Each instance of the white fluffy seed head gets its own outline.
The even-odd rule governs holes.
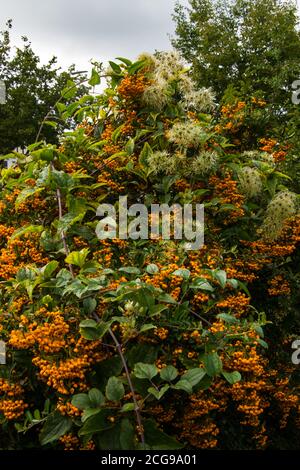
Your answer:
[[[276,194],[267,207],[265,219],[262,225],[261,230],[263,238],[271,240],[277,239],[280,235],[282,231],[284,224],[286,220],[296,215],[298,211],[298,205],[297,198],[296,194],[286,190],[280,192]]]
[[[241,190],[244,195],[249,199],[258,197],[262,193],[263,189],[263,185],[261,177],[259,171],[256,169],[248,166],[244,166],[239,172],[239,181]]]
[[[197,148],[203,140],[205,134],[206,134],[204,130],[198,125],[194,123],[189,121],[184,121],[186,122],[181,122],[175,123],[171,129],[167,133],[167,137],[169,141],[178,145],[185,148]]]
[[[219,157],[217,153],[215,152],[204,151],[197,155],[197,156],[192,163],[192,173],[197,176],[203,176],[214,173],[217,170],[219,162]]]

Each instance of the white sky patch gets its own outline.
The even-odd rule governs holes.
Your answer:
[[[46,2],[39,0],[1,0],[1,8],[0,29],[4,29],[6,21],[11,18],[13,22],[12,39],[14,45],[21,45],[20,36],[27,36],[32,43],[33,50],[40,56],[42,63],[47,62],[53,55],[57,56],[59,65],[66,68],[74,62],[78,70],[90,70],[90,59],[106,62],[118,56],[123,56],[134,60],[141,52],[153,52],[157,50],[167,50],[171,49],[169,34],[173,34],[175,26],[171,16],[174,10],[175,0],[86,0],[82,2],[74,0],[53,0]],[[188,0],[181,0],[181,4],[188,5]]]

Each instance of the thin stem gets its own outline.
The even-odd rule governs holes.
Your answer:
[[[56,193],[57,200],[58,204],[59,218],[60,221],[63,217],[62,198],[62,196],[60,188],[57,188]],[[61,239],[63,243],[64,249],[66,255],[67,257],[70,252],[67,242],[64,230],[62,230],[61,233]],[[68,264],[68,267],[71,274],[73,278],[75,277],[73,267],[71,264]],[[54,167],[53,163],[51,163],[51,164],[51,168],[53,171]]]
[[[140,407],[137,400],[134,388],[132,382],[127,364],[122,349],[122,347],[118,340],[114,334],[111,328],[108,330],[115,344],[117,349],[124,368],[128,383],[132,396],[135,408],[134,409],[135,412],[138,425],[138,433],[139,433],[142,445],[146,444],[145,443],[144,433],[143,429],[142,420],[140,412]]]
[[[110,327],[108,331],[113,340],[123,365],[128,383],[131,392],[134,405],[134,409],[138,426],[138,431],[142,445],[144,445],[145,441],[140,408],[136,395],[134,387],[131,379],[130,374],[125,357],[122,350],[122,346],[115,335]],[[99,323],[100,319],[97,314],[94,313],[94,317]]]

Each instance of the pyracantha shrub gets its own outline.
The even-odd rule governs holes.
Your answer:
[[[299,391],[296,380],[297,368],[291,361],[291,345],[299,332],[299,259],[300,219],[297,206],[298,195],[289,193],[289,180],[282,171],[283,158],[289,157],[274,150],[282,145],[266,140],[248,148],[242,132],[236,136],[246,106],[243,102],[215,113],[212,91],[196,89],[181,59],[175,53],[162,53],[155,56],[143,55],[134,63],[125,58],[110,63],[108,85],[100,96],[86,96],[68,106],[56,104],[62,119],[77,119],[76,129],[66,129],[58,147],[40,141],[29,146],[26,154],[14,153],[15,166],[2,170],[0,247],[1,337],[7,348],[6,364],[0,367],[0,447],[14,449],[40,447],[54,449],[155,449],[200,448],[235,449],[296,448],[299,438]],[[98,238],[96,232],[98,222],[97,209],[101,202],[118,206],[120,196],[127,196],[129,205],[140,201],[150,208],[151,204],[205,204],[205,245],[198,250],[186,250],[185,240]],[[271,218],[276,227],[276,237],[263,237]],[[95,86],[101,78],[95,69],[89,83]],[[253,101],[252,106],[264,107],[265,103]],[[286,208],[276,212],[276,204]]]

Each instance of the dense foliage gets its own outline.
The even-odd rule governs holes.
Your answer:
[[[134,63],[122,58],[105,72],[110,76],[107,89],[98,97],[85,96],[70,107],[60,105],[58,110],[66,119],[72,115],[78,122],[77,128],[65,133],[58,146],[40,141],[28,147],[28,155],[16,154],[17,162],[14,168],[2,170],[0,275],[1,279],[1,339],[7,343],[7,365],[0,368],[1,448],[14,449],[37,447],[56,449],[146,449],[206,448],[233,449],[296,448],[299,442],[299,390],[297,386],[297,368],[291,361],[291,344],[299,335],[299,246],[300,234],[299,199],[283,169],[290,158],[286,142],[261,136],[249,148],[244,122],[263,112],[268,103],[251,95],[215,116],[213,96],[209,89],[197,89],[177,54],[173,52],[141,57]],[[128,204],[143,202],[148,208],[153,203],[201,203],[205,205],[205,244],[200,250],[188,251],[181,240],[142,240],[98,239],[95,232],[98,222],[96,211],[100,201],[118,205],[119,195],[128,195]],[[100,78],[94,69],[90,83],[96,84]]]
[[[243,101],[252,96],[268,101],[267,110],[261,123],[260,132],[265,133],[265,138],[271,132],[280,139],[284,138],[296,146],[299,154],[298,138],[300,123],[299,107],[291,101],[292,85],[300,77],[300,44],[299,21],[296,1],[289,0],[189,0],[189,7],[184,7],[178,1],[173,16],[176,27],[176,34],[173,40],[173,44],[186,60],[193,65],[193,76],[197,83],[207,87],[211,86],[216,93],[218,101],[224,104],[231,104],[237,98]],[[251,134],[257,135],[256,120],[249,129]]]

